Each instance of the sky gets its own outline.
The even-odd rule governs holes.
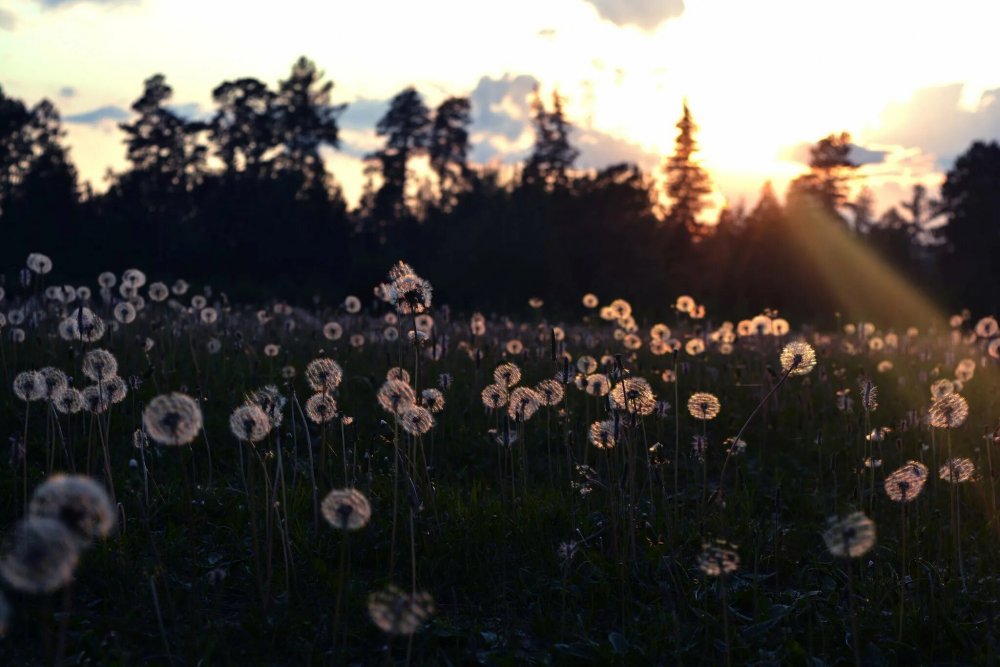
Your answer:
[[[161,72],[174,89],[173,108],[189,117],[207,117],[212,111],[211,90],[224,80],[252,76],[274,85],[301,54],[313,59],[335,84],[333,100],[350,105],[341,118],[343,147],[326,153],[327,164],[351,201],[362,189],[362,158],[379,144],[373,128],[394,93],[414,85],[431,107],[451,95],[469,95],[472,101],[472,160],[481,164],[515,164],[531,149],[530,98],[534,88],[563,95],[583,168],[597,168],[625,160],[655,170],[672,149],[683,101],[687,100],[699,129],[700,161],[714,176],[717,202],[753,204],[764,181],[772,180],[779,193],[805,166],[808,145],[833,132],[850,131],[856,146],[854,156],[881,210],[900,201],[917,182],[937,188],[950,164],[973,140],[1000,138],[1000,69],[996,68],[995,26],[1000,24],[1000,3],[977,0],[583,0],[257,0],[0,0],[0,87],[29,103],[51,98],[62,113],[73,161],[97,190],[106,188],[106,172],[126,167],[119,122],[129,118],[129,105],[140,95],[143,79]]]

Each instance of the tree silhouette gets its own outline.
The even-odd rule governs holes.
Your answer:
[[[407,169],[410,159],[427,152],[431,137],[431,122],[428,109],[418,92],[413,87],[408,87],[395,96],[385,114],[377,123],[376,135],[385,138],[385,146],[367,158],[381,171],[382,183],[375,196],[372,214],[378,227],[382,229],[405,217],[409,212],[406,202]]]
[[[264,157],[278,146],[278,129],[276,109],[277,95],[262,82],[253,78],[243,78],[225,82],[213,90],[212,95],[218,108],[210,124],[210,135],[215,145],[218,156],[224,163],[229,174],[245,173],[255,178],[265,177],[269,171]]]
[[[789,198],[809,197],[828,214],[833,215],[846,223],[846,219],[841,210],[847,202],[848,182],[853,178],[858,165],[849,158],[852,146],[850,133],[843,132],[839,134],[831,134],[820,140],[810,148],[809,172],[795,179],[791,184],[789,190]]]
[[[551,111],[546,109],[536,88],[532,105],[534,117],[535,139],[534,148],[525,165],[522,178],[524,183],[531,186],[539,186],[548,191],[567,188],[570,181],[569,172],[580,152],[570,144],[569,135],[571,127],[564,114],[562,100],[557,91],[553,92],[553,107]]]
[[[1000,156],[1000,145],[996,141],[986,142],[977,141],[957,159],[953,167],[948,173],[941,192],[942,210],[948,215],[948,225],[942,229],[946,252],[943,263],[947,279],[954,287],[953,291],[963,305],[996,308],[996,297],[990,292],[1000,279],[1000,265],[995,260],[1000,252]]]
[[[682,116],[676,125],[678,130],[674,152],[668,159],[664,168],[666,179],[666,191],[670,201],[667,217],[669,223],[683,227],[689,232],[696,235],[706,232],[698,217],[707,205],[706,198],[712,191],[711,184],[708,174],[692,157],[698,149],[694,136],[698,128],[693,119],[688,106],[685,101]]]
[[[439,205],[447,211],[454,207],[458,194],[465,190],[472,172],[468,167],[469,135],[468,128],[471,123],[471,105],[469,99],[464,97],[450,97],[442,102],[435,111],[429,139],[429,155],[431,167],[437,175],[440,194]]]
[[[333,81],[324,81],[324,73],[319,71],[315,63],[303,56],[295,62],[288,78],[279,82],[277,97],[273,102],[275,130],[281,149],[275,160],[277,170],[293,172],[302,176],[304,191],[316,188],[323,189],[327,187],[325,166],[320,155],[320,148],[324,145],[340,148],[338,119],[347,105],[331,105],[331,92],[334,86]]]

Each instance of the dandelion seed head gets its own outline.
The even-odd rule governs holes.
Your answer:
[[[107,538],[116,525],[117,515],[109,497],[103,486],[89,477],[81,475],[55,474],[49,477],[34,491],[29,507],[29,515],[59,520],[81,540],[81,545],[88,544],[94,540]]]
[[[415,404],[416,400],[415,392],[409,384],[400,380],[387,379],[379,390],[377,396],[379,403],[384,410],[393,414],[399,414]]]
[[[386,589],[371,594],[367,602],[368,612],[374,624],[385,633],[391,635],[410,635],[416,632],[424,622],[428,620],[435,610],[433,598],[426,592],[407,593],[390,584]]]
[[[169,446],[188,445],[196,438],[202,427],[203,419],[200,407],[194,399],[184,393],[174,392],[156,396],[146,406],[143,412],[143,424],[151,439],[159,444]]]
[[[544,399],[538,392],[533,389],[526,387],[516,387],[510,394],[508,402],[508,416],[513,420],[521,422],[529,420],[537,411],[543,403]]]
[[[343,372],[339,364],[331,358],[316,358],[308,364],[305,371],[305,376],[309,385],[314,391],[328,393],[336,389],[342,381],[343,376]]]
[[[928,478],[928,469],[923,463],[912,460],[890,474],[884,481],[884,487],[889,498],[896,502],[909,502],[915,499],[921,492]]]
[[[815,351],[811,345],[802,341],[794,341],[787,344],[783,349],[780,356],[780,362],[783,370],[790,375],[804,375],[810,373],[816,365],[816,356]]]
[[[935,428],[956,428],[962,425],[968,417],[969,407],[964,397],[956,393],[951,393],[934,400],[929,410],[928,417],[928,423]]]
[[[246,404],[236,408],[230,415],[229,424],[231,432],[238,440],[252,443],[256,443],[265,439],[271,430],[271,422],[267,415],[259,406],[252,404]]]
[[[615,384],[609,393],[611,405],[613,409],[637,414],[645,416],[653,413],[656,406],[656,400],[650,385],[645,379],[637,377],[628,377]]]
[[[354,531],[364,527],[369,523],[371,516],[371,506],[366,496],[358,490],[353,488],[331,490],[323,500],[321,506],[321,512],[328,523],[335,528],[342,530]]]
[[[717,397],[710,393],[704,392],[697,392],[692,394],[688,401],[688,408],[689,412],[694,418],[705,421],[713,419],[721,412],[721,405]]]
[[[0,560],[0,575],[12,589],[29,594],[46,594],[59,589],[71,581],[79,558],[79,543],[70,530],[59,520],[50,518],[29,516],[19,522],[9,534],[3,556]]]
[[[939,472],[940,479],[952,483],[960,483],[972,480],[975,474],[975,466],[972,460],[968,458],[951,458],[941,465]]]
[[[337,405],[335,400],[327,393],[320,392],[313,395],[306,401],[305,410],[307,417],[316,424],[323,424],[332,420],[337,414]]]
[[[605,420],[592,423],[588,432],[588,439],[591,444],[598,449],[606,450],[614,448],[617,443],[618,434],[616,425],[614,420]]]
[[[828,549],[833,556],[847,558],[854,558],[862,556],[874,546],[876,539],[875,523],[861,512],[855,512],[843,518],[831,518],[823,535],[824,540]]]

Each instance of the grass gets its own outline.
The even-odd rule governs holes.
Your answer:
[[[348,343],[351,333],[376,339],[385,325],[380,316],[297,310],[260,324],[253,309],[224,307],[218,322],[206,326],[188,309],[149,302],[136,320],[94,343],[116,354],[122,377],[140,385],[98,422],[86,413],[50,419],[44,403],[32,403],[27,428],[28,491],[47,477],[48,449],[64,434],[79,470],[105,480],[101,433],[105,431],[121,520],[117,534],[83,554],[70,592],[31,597],[7,590],[13,611],[0,654],[3,664],[56,663],[62,640],[67,664],[609,664],[853,664],[852,608],[856,610],[858,651],[865,664],[992,664],[996,658],[997,523],[990,463],[997,453],[983,434],[997,419],[996,368],[980,341],[955,344],[945,331],[900,338],[899,348],[870,351],[857,334],[808,335],[820,358],[810,375],[789,378],[761,406],[742,434],[747,450],[726,462],[724,439],[734,436],[781,376],[778,353],[796,335],[740,337],[729,355],[709,340],[705,354],[651,355],[648,343],[633,354],[612,337],[615,325],[592,316],[565,324],[563,347],[571,356],[620,354],[625,373],[647,379],[658,397],[673,404],[666,416],[622,417],[618,446],[599,451],[585,440],[590,422],[610,418],[606,404],[569,385],[563,403],[512,427],[519,437],[509,450],[498,446],[488,430],[504,428],[498,413],[484,410],[479,395],[501,360],[518,364],[529,387],[564,368],[552,358],[551,328],[489,319],[485,336],[470,337],[466,320],[437,315],[434,343],[448,342],[439,359],[421,356],[418,380],[410,342],[370,340],[357,349]],[[229,433],[228,416],[253,390],[270,383],[303,405],[311,393],[302,375],[309,360],[333,357],[345,371],[335,399],[352,423],[306,424],[290,399],[281,426],[255,448]],[[15,372],[55,365],[78,379],[84,344],[63,342],[54,334],[64,306],[37,300],[27,309],[47,314],[19,344],[4,335],[2,422],[13,443],[23,436],[26,405],[9,391]],[[919,421],[930,403],[929,384],[966,356],[977,361],[976,375],[960,391],[970,402],[970,419],[950,433],[953,455],[972,458],[979,475],[953,489],[936,475],[949,437]],[[407,367],[420,389],[436,385],[442,372],[453,377],[434,430],[417,441],[397,430],[374,396],[393,366]],[[185,391],[201,402],[206,427],[190,448],[133,447],[145,402],[168,391]],[[368,618],[365,600],[391,582],[408,591],[415,584],[433,595],[436,612],[413,638],[385,636]],[[320,500],[330,489],[353,485],[370,498],[371,523],[349,534],[315,521],[311,474],[316,474]],[[846,561],[830,556],[821,537],[827,519],[863,509],[877,524],[877,545],[863,557]],[[912,458],[927,462],[931,476],[923,493],[902,512],[882,491],[883,477]],[[741,568],[723,579],[705,576],[696,565],[703,545],[720,538],[736,546]],[[23,511],[20,461],[14,457],[0,471],[2,525],[11,527]],[[685,401],[695,391],[712,392],[723,405],[718,418],[702,423],[688,415]],[[865,374],[879,386],[879,407],[868,416],[859,406],[857,380]],[[712,332],[703,321],[677,321],[674,334],[682,341]],[[340,320],[346,335],[335,342],[321,336],[322,322]],[[704,465],[691,454],[692,438],[705,432],[709,444]],[[393,437],[406,457],[394,493]],[[865,433],[879,425],[893,428],[883,442],[865,443]],[[651,465],[645,452],[658,441],[670,462]],[[853,411],[839,410],[836,391],[852,388]],[[504,344],[515,337],[525,344],[521,355],[505,354]],[[584,461],[597,473],[589,483],[574,471]],[[863,470],[867,446],[882,467]],[[677,385],[661,380],[662,371],[677,367]],[[394,495],[398,503],[396,547],[392,536]],[[325,468],[318,468],[320,442],[327,445]],[[281,346],[277,358],[262,355],[271,343]],[[223,343],[218,354],[207,351],[213,337]],[[298,372],[291,380],[280,373],[289,364]],[[68,463],[57,447],[55,469]],[[148,467],[148,503],[141,462]],[[110,321],[110,307],[93,307]]]

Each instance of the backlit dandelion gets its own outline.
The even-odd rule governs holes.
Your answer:
[[[353,488],[331,490],[323,500],[321,506],[321,512],[328,523],[335,528],[342,530],[354,531],[364,527],[369,523],[371,516],[371,506],[366,496],[358,490]]]
[[[305,372],[306,379],[310,387],[317,392],[330,392],[336,389],[342,381],[343,372],[339,364],[331,358],[316,358],[307,365]]]
[[[243,405],[236,408],[231,414],[229,420],[230,431],[238,440],[252,443],[256,443],[265,439],[271,430],[271,421],[262,409],[256,405]]]
[[[534,389],[542,399],[542,404],[548,406],[554,406],[559,404],[563,399],[565,394],[565,390],[562,384],[554,380],[542,380]]]
[[[414,390],[407,383],[400,380],[390,379],[385,381],[377,393],[377,398],[379,403],[384,410],[393,414],[399,414],[415,404],[416,400],[416,396]]]
[[[636,377],[629,377],[614,385],[609,394],[611,405],[614,409],[634,413],[645,416],[653,413],[656,406],[656,399],[649,384],[645,379]]]
[[[932,427],[946,429],[956,428],[962,425],[968,417],[969,407],[967,402],[960,394],[952,393],[935,400],[930,407],[928,415],[928,422]]]
[[[876,539],[875,523],[862,512],[854,512],[841,519],[831,518],[823,534],[823,538],[827,548],[833,556],[845,558],[854,558],[862,556],[874,546]]]
[[[501,384],[493,384],[485,387],[481,393],[481,398],[485,407],[489,409],[496,409],[504,407],[508,401],[508,393],[506,387]]]
[[[106,350],[102,349],[95,349],[90,351],[84,356],[82,364],[82,370],[85,376],[95,382],[100,382],[108,379],[118,373],[118,363],[113,354]]]
[[[324,324],[322,332],[325,338],[329,340],[337,340],[341,338],[343,334],[343,328],[338,322],[332,321]]]
[[[202,427],[202,412],[197,402],[186,394],[175,392],[157,396],[148,403],[143,412],[143,425],[152,440],[162,445],[171,446],[188,445],[196,438]]]
[[[517,387],[511,392],[508,403],[508,416],[513,420],[521,422],[529,420],[537,411],[544,401],[543,397],[533,389],[526,387]]]
[[[585,379],[585,390],[590,396],[601,397],[605,396],[609,393],[611,385],[609,379],[606,375],[599,373],[589,375]]]
[[[76,414],[84,407],[84,400],[81,392],[75,388],[67,387],[55,393],[52,399],[53,405],[60,414]]]
[[[721,405],[717,397],[710,393],[704,392],[696,392],[690,396],[687,406],[691,416],[697,419],[705,421],[713,419],[721,412]]]
[[[71,581],[79,558],[79,544],[70,529],[57,519],[30,516],[18,523],[8,535],[4,556],[0,560],[0,575],[12,589],[29,594],[41,594],[50,593],[61,588]]]
[[[816,365],[816,358],[815,351],[812,346],[807,343],[800,341],[794,341],[787,344],[783,349],[780,356],[780,362],[783,370],[790,375],[804,375],[810,373]]]
[[[735,546],[723,540],[716,540],[715,543],[706,543],[702,545],[702,551],[698,558],[698,566],[701,571],[708,576],[716,577],[730,574],[738,570],[740,566],[740,559]]]
[[[94,540],[106,538],[116,526],[117,514],[105,489],[91,478],[81,475],[54,474],[45,480],[34,492],[29,507],[29,515],[59,520],[79,538],[82,544],[88,544]]]
[[[42,400],[46,397],[46,385],[42,374],[37,371],[24,371],[15,376],[13,384],[13,390],[16,396],[21,400],[27,402]]]
[[[889,498],[896,502],[909,502],[915,499],[921,492],[928,478],[928,468],[922,463],[912,460],[890,474],[884,481],[884,487]]]
[[[427,408],[432,413],[440,413],[445,408],[445,401],[444,396],[440,390],[433,388],[428,388],[421,391],[421,398],[423,406]]]
[[[521,381],[521,371],[519,367],[512,363],[503,363],[494,370],[493,376],[496,383],[508,388],[512,387]]]
[[[965,458],[951,458],[946,461],[941,466],[939,470],[939,478],[950,483],[960,483],[972,480],[975,474],[975,466],[971,459]]]
[[[411,403],[407,408],[401,411],[398,415],[399,422],[404,431],[410,434],[416,436],[425,434],[433,428],[435,422],[431,412],[425,408]]]
[[[305,409],[307,417],[315,423],[320,424],[326,423],[332,420],[337,414],[337,408],[336,401],[328,393],[317,393],[310,397],[306,402]]]
[[[284,412],[284,408],[287,402],[287,398],[283,395],[275,385],[267,385],[254,391],[247,396],[246,404],[256,406],[261,409],[270,422],[272,428],[276,428],[280,426],[283,420]]]
[[[602,450],[614,448],[617,442],[618,435],[616,425],[614,420],[606,420],[592,423],[588,432],[588,441],[595,447]]]
[[[370,595],[367,602],[368,612],[374,624],[385,633],[391,635],[412,635],[428,620],[435,610],[433,599],[427,592],[407,593],[391,585],[383,590]]]

